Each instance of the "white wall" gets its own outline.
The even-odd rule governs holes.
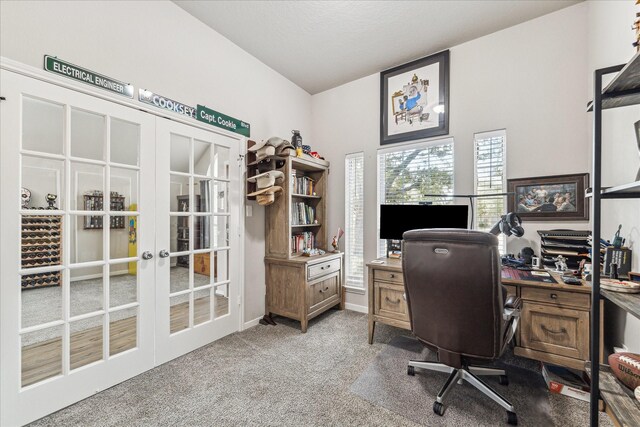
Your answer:
[[[634,2],[630,0],[617,2],[597,1],[589,2],[588,20],[589,28],[588,44],[589,48],[589,58],[587,71],[589,96],[593,95],[593,70],[626,63],[636,52],[632,45],[634,34],[631,28],[636,12],[640,12],[640,7],[634,6]],[[613,186],[633,181],[640,166],[640,161],[633,128],[633,123],[640,120],[640,106],[632,106],[617,109],[603,111],[603,186]],[[632,265],[634,271],[640,271],[640,200],[609,200],[603,202],[602,236],[611,240],[619,224],[623,225],[622,236],[626,238],[626,244],[634,250]],[[640,353],[640,320],[624,312],[608,302],[605,307],[605,344],[609,347],[625,344],[632,351]],[[590,137],[593,116],[589,113]]]
[[[580,4],[451,48],[450,109],[450,135],[455,138],[455,192],[473,193],[473,133],[505,128],[507,133],[508,155],[507,178],[514,178],[588,172],[590,154],[585,107],[587,100],[587,52],[586,39],[587,4]],[[312,96],[312,142],[314,147],[333,164],[329,180],[329,231],[344,225],[344,155],[362,150],[365,155],[365,228],[364,232],[365,262],[376,258],[376,151],[379,147],[379,73]],[[526,233],[522,239],[509,239],[508,251],[516,253],[524,246],[532,246],[538,253],[539,247],[538,229],[563,228],[588,229],[589,222],[524,222]],[[367,306],[366,296],[348,293],[347,303]]]
[[[190,105],[203,104],[251,123],[252,138],[260,140],[275,135],[287,137],[292,129],[300,129],[303,135],[310,133],[310,95],[172,3],[167,1],[29,2],[4,2],[0,2],[0,55],[40,68],[46,53],[130,83],[137,88],[145,88]],[[245,259],[255,261],[245,263],[245,321],[264,315],[264,208],[254,205],[253,218],[246,218]]]

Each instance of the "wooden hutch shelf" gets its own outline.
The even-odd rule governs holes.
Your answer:
[[[281,165],[277,170],[282,171],[284,175],[283,190],[271,205],[266,206],[265,258],[266,270],[266,313],[280,315],[300,321],[302,332],[306,332],[308,321],[335,306],[344,307],[342,283],[343,265],[343,254],[329,252],[328,230],[326,224],[326,199],[329,162],[305,154],[298,158],[293,150],[288,150],[278,157],[273,156],[273,166]],[[258,166],[253,152],[247,152],[247,177],[256,175]],[[327,252],[323,255],[307,257],[301,255],[304,247],[321,249]],[[247,194],[255,189],[248,183]],[[249,147],[253,145],[253,141],[249,141]]]

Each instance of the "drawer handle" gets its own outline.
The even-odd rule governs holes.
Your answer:
[[[542,330],[548,333],[555,334],[566,334],[567,332],[566,328],[562,327],[561,327],[559,331],[556,331],[548,329],[543,323],[541,326],[541,328]]]
[[[330,268],[331,266],[331,264],[329,264],[325,266],[321,266],[321,270],[324,270],[326,268]]]
[[[557,294],[553,293],[551,294],[550,295],[551,299],[556,299],[558,298]]]
[[[389,297],[385,297],[385,300],[390,303],[393,304],[399,304],[401,301],[401,299],[398,299],[395,301],[390,300]]]
[[[395,278],[396,277],[395,274],[390,274],[390,278]]]
[[[322,293],[323,293],[329,290],[329,289],[328,285],[327,287],[324,288],[326,289],[320,289],[319,292]]]

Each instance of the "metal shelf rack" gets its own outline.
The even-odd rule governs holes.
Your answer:
[[[601,242],[601,201],[608,199],[640,199],[640,182],[634,182],[602,189],[602,110],[640,104],[640,51],[626,64],[594,70],[594,100],[588,106],[588,111],[594,112],[592,185],[594,190],[589,194],[592,198],[593,220],[592,230],[593,242]],[[590,426],[597,427],[599,420],[599,400],[602,398],[607,406],[607,411],[617,420],[640,420],[640,406],[636,402],[623,400],[621,405],[619,399],[613,399],[617,394],[608,392],[615,381],[610,373],[602,368],[591,371]],[[590,342],[591,366],[601,366],[599,358],[600,338],[600,297],[606,298],[623,309],[637,316],[639,311],[630,310],[630,307],[638,307],[629,299],[638,297],[631,295],[626,296],[599,290],[601,273],[599,268],[594,268],[592,274],[593,279],[592,286],[591,338]],[[613,80],[603,89],[603,75],[617,73]],[[592,259],[593,265],[598,266],[598,260]],[[600,253],[593,249],[593,254]],[[601,389],[601,376],[603,385]]]

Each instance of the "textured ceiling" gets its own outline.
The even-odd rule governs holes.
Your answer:
[[[577,3],[573,1],[482,0],[478,1],[191,1],[173,0],[176,4],[272,68],[310,93],[314,94],[362,77],[503,29]]]

